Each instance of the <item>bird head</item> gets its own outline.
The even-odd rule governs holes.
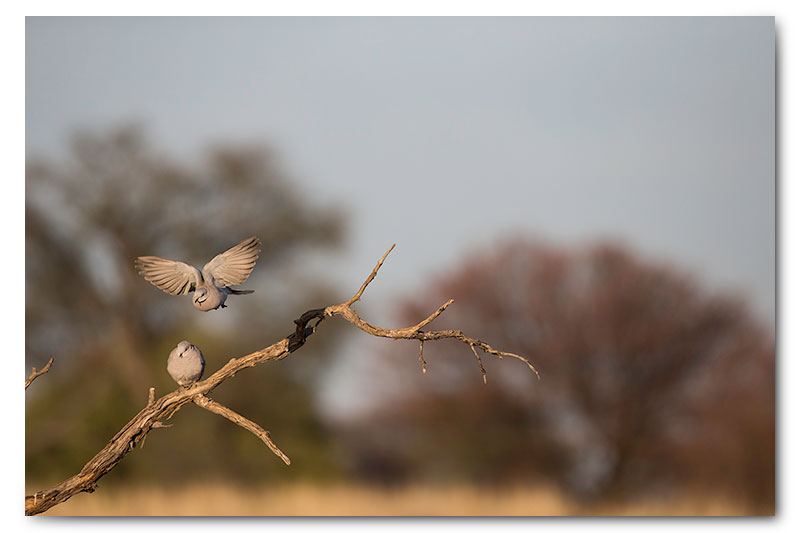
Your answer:
[[[207,299],[208,295],[208,289],[205,287],[200,287],[196,289],[194,298],[193,300],[194,304],[199,304],[203,302]]]

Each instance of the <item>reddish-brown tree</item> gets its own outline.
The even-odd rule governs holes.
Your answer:
[[[426,347],[428,378],[403,379],[403,372],[420,372],[408,357],[397,356],[409,347],[396,345],[384,360],[400,397],[382,406],[352,428],[363,471],[381,477],[465,477],[487,481],[528,480],[542,477],[556,481],[577,495],[615,497],[697,485],[730,490],[759,503],[774,504],[774,342],[772,332],[753,318],[744,303],[736,298],[706,292],[674,268],[644,261],[615,245],[601,245],[570,252],[543,243],[515,242],[494,248],[481,257],[470,256],[462,268],[441,277],[403,308],[400,319],[414,322],[447,295],[456,301],[441,319],[441,327],[459,327],[477,334],[478,338],[528,357],[541,372],[542,380],[487,359],[488,387],[463,364],[447,364],[471,355],[458,345]]]

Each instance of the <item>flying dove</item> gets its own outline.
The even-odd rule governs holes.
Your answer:
[[[153,256],[144,256],[136,258],[135,265],[139,273],[148,281],[163,291],[173,295],[182,295],[194,292],[193,303],[196,308],[202,311],[207,311],[223,307],[229,294],[251,294],[254,290],[235,290],[229,286],[243,284],[251,273],[260,252],[260,240],[256,237],[250,237],[216,256],[203,267],[202,273],[196,268],[185,263]]]
[[[182,387],[186,387],[197,381],[202,375],[204,370],[205,362],[201,352],[197,347],[184,340],[179,343],[171,352],[168,359],[167,370],[174,380]]]

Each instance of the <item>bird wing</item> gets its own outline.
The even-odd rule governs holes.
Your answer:
[[[221,287],[243,284],[251,273],[259,256],[261,241],[256,237],[249,237],[215,257],[204,266],[203,275],[209,283],[212,278],[216,286]]]
[[[203,281],[202,275],[198,269],[185,263],[153,256],[143,256],[136,259],[135,264],[137,271],[148,281],[163,291],[173,295],[184,295],[195,290]]]

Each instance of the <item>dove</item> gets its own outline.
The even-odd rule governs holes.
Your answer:
[[[187,387],[198,380],[202,375],[204,370],[205,362],[201,352],[197,347],[184,340],[179,343],[171,352],[168,359],[167,370],[173,379],[182,387]]]
[[[196,268],[183,262],[152,256],[141,256],[136,259],[135,264],[137,271],[148,281],[163,291],[173,295],[183,295],[194,292],[193,305],[198,309],[205,312],[226,306],[225,302],[229,294],[239,295],[253,293],[253,290],[235,290],[229,286],[243,284],[251,274],[260,252],[260,240],[256,237],[249,237],[216,256],[204,266],[202,272]]]

